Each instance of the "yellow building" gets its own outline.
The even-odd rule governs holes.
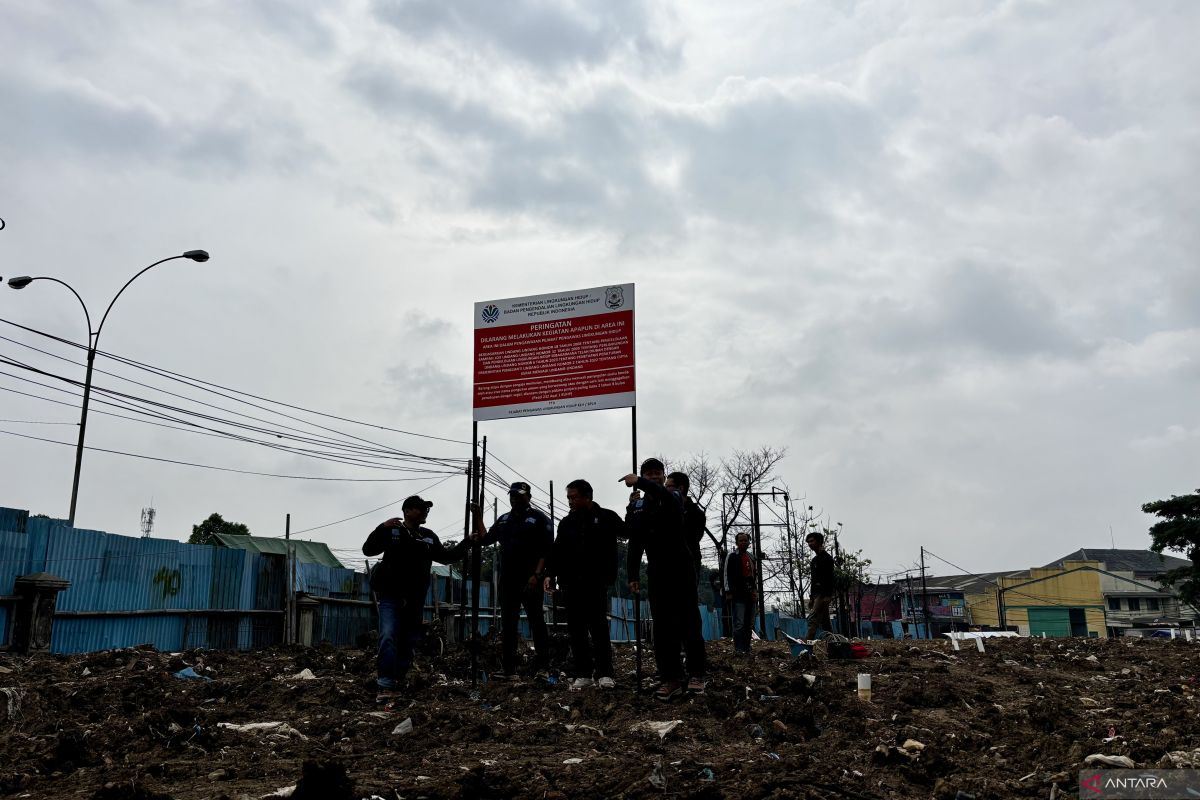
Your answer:
[[[1104,637],[1106,633],[1105,600],[1101,587],[1101,563],[1094,561],[1063,561],[1062,566],[1032,568],[1028,570],[965,576],[956,576],[929,578],[940,586],[954,586],[965,594],[968,624],[995,628],[1015,627],[1021,635],[1057,637],[1080,636]]]

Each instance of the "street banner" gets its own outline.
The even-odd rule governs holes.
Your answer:
[[[573,291],[480,302],[474,305],[475,326],[473,416],[475,421],[630,407],[635,406],[634,289],[633,283]]]

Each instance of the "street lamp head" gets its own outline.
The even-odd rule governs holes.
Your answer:
[[[8,284],[10,288],[19,290],[24,288],[33,282],[34,278],[30,276],[17,276],[9,279]]]
[[[184,257],[197,262],[205,262],[209,260],[209,255],[207,251],[201,250],[191,250],[183,253],[183,257]]]

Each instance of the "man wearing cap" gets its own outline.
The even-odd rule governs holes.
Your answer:
[[[686,690],[699,693],[705,690],[706,657],[698,608],[698,596],[693,560],[684,526],[682,499],[665,487],[665,467],[659,459],[649,458],[640,467],[641,476],[629,474],[620,479],[628,486],[636,489],[627,508],[626,520],[629,532],[627,564],[630,590],[640,594],[640,563],[644,551],[648,561],[647,572],[651,582],[650,605],[654,621],[654,653],[661,683],[655,693],[657,698],[668,701],[682,694],[685,690],[683,665],[680,658],[681,647],[686,650],[689,679]]]
[[[566,498],[570,511],[560,522],[547,567],[544,589],[551,592],[556,578],[561,585],[566,599],[569,636],[575,676],[569,689],[577,691],[596,685],[603,690],[615,687],[612,652],[609,634],[609,588],[617,577],[617,538],[626,538],[625,524],[618,514],[593,502],[593,487],[586,480],[578,479],[566,485]]]
[[[433,503],[414,495],[405,499],[402,504],[403,518],[390,518],[371,532],[363,546],[365,556],[383,555],[371,574],[371,588],[378,598],[379,632],[377,675],[376,682],[383,695],[401,689],[412,662],[414,646],[420,637],[425,599],[430,583],[430,569],[433,561],[445,564],[460,560],[466,553],[469,542],[465,540],[450,548],[445,547],[434,532],[423,527]]]
[[[497,542],[500,546],[500,568],[498,586],[501,615],[502,667],[505,677],[512,680],[517,678],[518,662],[517,650],[520,610],[524,605],[536,652],[534,672],[545,670],[549,662],[549,639],[543,612],[544,597],[542,588],[545,564],[553,542],[553,526],[547,515],[530,505],[530,486],[524,482],[514,482],[509,489],[510,511],[500,516],[489,531],[485,526],[480,507],[473,506],[475,531],[471,538],[481,546]]]

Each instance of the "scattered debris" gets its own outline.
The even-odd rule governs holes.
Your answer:
[[[1077,774],[1090,750],[1146,767],[1200,768],[1200,697],[1194,644],[1071,640],[990,639],[989,654],[951,660],[938,641],[872,641],[871,681],[880,691],[869,705],[855,700],[855,681],[863,662],[829,661],[822,651],[802,664],[790,657],[785,642],[760,642],[749,661],[733,658],[727,643],[711,642],[707,693],[672,705],[669,717],[650,695],[633,693],[633,647],[614,645],[618,690],[572,693],[541,681],[470,683],[469,654],[452,647],[438,660],[419,656],[392,714],[375,704],[375,652],[326,647],[168,653],[138,647],[69,656],[0,656],[0,662],[14,671],[0,700],[0,795],[91,799],[106,782],[114,784],[105,800],[130,800],[133,785],[166,798],[215,797],[250,800],[294,786],[292,800],[303,797],[303,762],[341,763],[358,785],[355,797],[628,797],[648,795],[769,796],[808,786],[828,797],[953,797],[1075,796]],[[499,673],[499,642],[485,641],[478,655],[482,672]],[[553,638],[552,665],[566,666],[566,641]],[[214,681],[172,677],[188,667]],[[848,794],[817,786],[833,778]],[[1097,655],[1104,670],[1089,668],[1088,655]],[[412,733],[391,733],[407,718]],[[318,680],[299,677],[307,668]]]
[[[1106,766],[1120,767],[1132,769],[1136,768],[1136,764],[1128,756],[1113,756],[1101,754],[1093,754],[1088,756],[1084,759],[1084,763],[1089,766],[1098,764]]]
[[[405,735],[412,732],[414,728],[411,716],[410,718],[406,718],[398,724],[396,726],[393,730],[391,735]]]
[[[662,760],[660,757],[653,768],[651,773],[648,778],[649,782],[657,788],[666,790],[665,789],[667,783],[665,775],[662,768]]]
[[[16,719],[20,714],[22,701],[25,695],[25,690],[17,687],[0,688],[0,694],[4,695],[6,699],[6,707],[7,715],[6,719],[11,720]]]
[[[286,737],[307,740],[308,737],[285,722],[264,722],[241,724],[222,722],[217,724],[218,728],[230,730],[238,732],[256,734],[281,735]]]

